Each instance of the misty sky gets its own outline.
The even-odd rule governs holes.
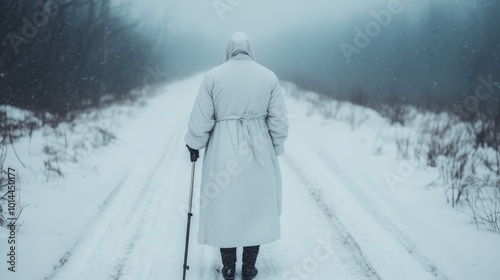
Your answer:
[[[319,23],[327,18],[346,16],[346,12],[352,11],[354,7],[360,8],[370,3],[384,3],[384,1],[378,0],[367,1],[363,0],[319,0],[315,1],[293,0],[277,0],[273,1],[259,0],[196,0],[180,1],[144,0],[134,3],[131,9],[134,16],[145,21],[145,24],[155,26],[170,26],[169,31],[177,33],[198,31],[215,39],[221,38],[226,39],[236,30],[241,30],[258,37],[266,37],[276,35],[276,32],[287,32],[297,26],[312,25]]]
[[[411,96],[424,92],[437,98],[449,98],[442,93],[459,94],[460,90],[473,87],[478,75],[487,75],[500,66],[499,62],[497,38],[491,38],[492,22],[496,22],[498,3],[487,0],[321,0],[314,1],[296,0],[185,0],[144,0],[131,2],[127,13],[132,22],[140,22],[140,32],[153,37],[165,55],[163,65],[174,75],[180,76],[206,70],[221,63],[226,44],[230,35],[237,31],[247,32],[254,44],[257,61],[277,73],[278,77],[303,83],[308,87],[319,91],[349,94],[354,90],[379,93],[387,96],[391,90]],[[369,43],[348,56],[340,46],[344,43],[355,47],[356,28],[364,31],[367,25],[374,20],[373,14],[388,10],[390,4],[400,6],[401,12],[392,14],[387,26],[379,26]],[[479,62],[485,69],[476,69],[477,61],[491,61],[489,65]],[[131,0],[114,0],[125,4]],[[490,53],[480,54],[481,50]]]
[[[222,52],[229,36],[236,31],[246,32],[256,44],[257,54],[264,52],[258,50],[266,47],[284,35],[295,32],[299,28],[312,30],[322,27],[327,23],[347,21],[350,17],[378,8],[383,9],[391,1],[385,0],[318,0],[314,1],[294,0],[276,0],[272,1],[260,0],[190,0],[186,1],[158,0],[133,1],[130,10],[130,17],[141,22],[146,30],[159,30],[159,36],[171,37],[181,35],[190,36],[204,43],[208,42],[220,48]],[[417,12],[415,5],[411,0],[402,0],[401,4],[410,5],[413,12]],[[324,33],[325,38],[332,36],[334,30],[332,30],[332,34]],[[330,28],[335,29],[335,25]]]

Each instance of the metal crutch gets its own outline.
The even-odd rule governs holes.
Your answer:
[[[192,161],[191,183],[190,187],[189,206],[187,216],[187,228],[186,233],[185,252],[184,256],[183,275],[183,280],[187,279],[186,278],[186,273],[188,269],[189,271],[189,266],[187,265],[188,251],[189,241],[190,231],[191,217],[193,216],[191,212],[192,212],[193,189],[194,184],[195,166],[196,160]]]

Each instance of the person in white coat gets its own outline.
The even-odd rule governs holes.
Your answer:
[[[282,184],[280,168],[277,156],[284,154],[284,143],[288,134],[287,111],[278,78],[272,71],[255,62],[255,54],[251,43],[246,33],[238,32],[231,36],[226,49],[224,63],[214,68],[206,74],[201,85],[190,116],[185,141],[191,154],[196,160],[200,149],[205,148],[200,191],[200,209],[198,243],[220,248],[223,266],[222,273],[225,279],[235,279],[236,247],[244,247],[242,273],[243,279],[253,279],[257,274],[255,264],[260,245],[273,242],[280,238],[280,219],[282,204]]]

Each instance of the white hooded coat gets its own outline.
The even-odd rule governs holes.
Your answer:
[[[254,61],[254,52],[250,41],[244,33],[238,32],[231,37],[226,50],[225,62],[207,73],[201,85],[190,116],[185,142],[193,149],[205,148],[200,191],[199,243],[222,248],[250,246],[273,242],[280,238],[280,223],[282,192],[280,167],[277,157],[284,153],[284,145],[288,132],[287,111],[277,78],[274,73]]]

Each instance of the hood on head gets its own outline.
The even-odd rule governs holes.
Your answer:
[[[236,32],[231,36],[229,41],[227,45],[224,61],[228,61],[229,60],[233,57],[240,53],[245,53],[250,56],[251,60],[255,60],[255,55],[251,42],[249,38],[245,33],[241,32]]]

